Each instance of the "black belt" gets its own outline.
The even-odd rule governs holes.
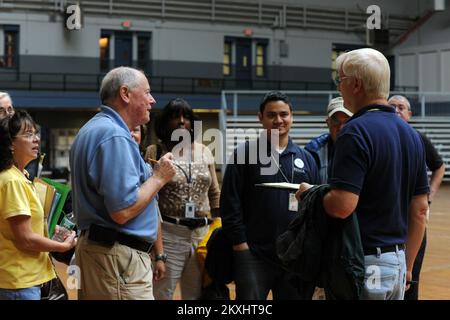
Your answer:
[[[123,245],[125,245],[134,249],[148,253],[152,250],[153,244],[137,237],[130,235],[125,234],[118,231],[101,226],[92,224],[89,229],[88,239],[99,243],[105,245],[110,246],[114,245],[116,241]],[[86,230],[82,230],[82,234],[84,234]]]
[[[364,255],[374,255],[391,252],[395,252],[406,249],[404,244],[399,244],[397,245],[387,246],[383,247],[365,248],[364,249]]]
[[[212,223],[213,222],[212,220],[207,218],[208,217],[200,218],[176,218],[168,216],[162,215],[162,219],[167,222],[169,222],[175,224],[186,226],[190,229],[194,229],[208,225]]]

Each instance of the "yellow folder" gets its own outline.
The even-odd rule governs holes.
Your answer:
[[[44,210],[45,219],[49,216],[53,202],[55,197],[56,191],[55,187],[38,178],[35,178],[34,183],[36,191],[36,192]]]

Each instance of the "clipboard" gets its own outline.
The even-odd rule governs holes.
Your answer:
[[[256,187],[272,188],[277,189],[281,189],[293,191],[298,191],[300,186],[300,184],[289,183],[285,182],[277,182],[275,183],[265,183],[255,184]]]

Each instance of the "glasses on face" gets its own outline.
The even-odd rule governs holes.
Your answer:
[[[12,116],[14,113],[14,108],[11,106],[10,106],[6,108],[0,108],[0,115],[3,117],[8,116]]]
[[[26,133],[19,135],[16,136],[19,137],[24,137],[29,140],[33,140],[35,138],[40,139],[40,136],[41,138],[40,132],[26,132]]]
[[[339,86],[342,82],[344,80],[348,78],[351,78],[351,76],[344,76],[341,78],[338,76],[336,76],[333,81],[334,81],[334,82],[336,86],[336,87],[340,87]]]
[[[328,118],[329,120],[331,125],[334,126],[339,126],[339,127],[343,125],[347,122],[348,119],[342,120],[344,121],[339,121],[339,120],[333,117]]]
[[[400,104],[396,104],[390,103],[391,106],[395,108],[397,112],[409,111],[410,110],[406,105]]]

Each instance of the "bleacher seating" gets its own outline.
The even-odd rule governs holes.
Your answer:
[[[410,122],[413,127],[427,135],[435,146],[443,158],[446,166],[446,170],[444,180],[450,181],[450,119],[446,119],[434,117],[421,118],[417,117],[413,117]],[[227,117],[226,142],[226,160],[238,143],[244,141],[246,138],[255,139],[261,129],[257,116],[240,115],[236,117],[231,116]],[[303,147],[313,138],[328,131],[325,121],[325,117],[309,116],[295,116],[293,124],[291,129],[290,134],[294,142]]]
[[[450,118],[434,117],[421,118],[419,117],[413,117],[410,122],[412,126],[423,133],[425,133],[431,141],[442,157],[444,161],[446,169],[444,179],[446,181],[450,181]]]

